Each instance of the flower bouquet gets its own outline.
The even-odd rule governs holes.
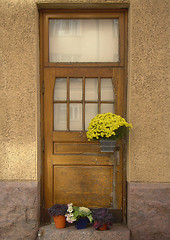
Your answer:
[[[66,216],[66,221],[70,223],[76,222],[75,223],[75,225],[77,229],[81,229],[86,228],[88,222],[92,223],[93,221],[92,213],[90,209],[85,207],[81,207],[73,206],[73,204],[71,203],[67,205],[68,207],[67,212],[65,216]]]

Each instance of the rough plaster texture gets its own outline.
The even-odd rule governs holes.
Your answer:
[[[170,177],[169,144],[170,139],[169,128],[169,95],[169,67],[168,67],[170,59],[167,53],[169,44],[168,18],[170,11],[170,1],[166,0],[159,1],[155,0],[130,0],[129,19],[129,66],[129,74],[128,79],[129,83],[128,88],[128,114],[129,120],[133,125],[133,129],[130,136],[129,151],[128,181],[151,182],[170,182]]]
[[[39,60],[38,29],[38,12],[35,5],[30,1],[12,1],[0,0],[0,13],[1,17],[0,26],[0,40],[1,44],[0,57],[1,61],[0,70],[1,77],[0,82],[0,113],[1,117],[0,122],[0,179],[7,180],[15,179],[37,180],[37,148],[37,133],[38,129],[37,124],[37,116],[39,115],[37,109],[37,91],[39,76],[38,77]]]
[[[169,0],[164,0],[160,1],[156,0],[110,0],[106,1],[98,0],[70,0],[66,1],[38,0],[0,0],[0,13],[1,17],[0,26],[0,40],[1,44],[0,55],[1,62],[0,69],[0,112],[1,116],[0,121],[0,180],[38,180],[40,166],[39,141],[40,136],[39,131],[40,118],[39,115],[39,75],[38,71],[39,67],[38,22],[38,16],[37,3],[40,8],[45,7],[60,7],[64,6],[70,8],[70,4],[78,4],[78,7],[86,7],[85,3],[88,3],[87,7],[114,7],[126,7],[130,2],[129,15],[129,57],[128,62],[129,66],[128,75],[128,117],[134,126],[130,136],[128,159],[128,181],[165,182],[170,181],[170,176],[168,156],[168,144],[169,140],[168,131],[168,58],[167,54],[168,38],[168,30]],[[53,3],[61,3],[61,5],[56,5]]]

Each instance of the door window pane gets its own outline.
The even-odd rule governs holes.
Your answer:
[[[112,62],[119,62],[119,23],[118,19],[49,19],[49,56],[50,62]]]
[[[114,104],[103,104],[105,103],[101,104],[101,113],[105,113],[110,112],[111,113],[115,113]]]
[[[70,103],[70,130],[80,130],[81,132],[82,128],[82,104],[76,103]]]
[[[90,104],[85,104],[85,130],[87,130],[89,123],[93,117],[95,117],[98,113],[98,104],[94,104],[90,103],[92,104],[88,103]]]
[[[54,131],[57,130],[67,130],[67,105],[64,103],[55,103],[54,106]]]
[[[70,78],[70,100],[82,100],[82,79],[80,78]]]
[[[101,80],[101,100],[104,101],[110,101],[114,100],[114,90],[113,85],[112,78],[104,78],[102,79]]]
[[[90,100],[97,101],[98,99],[98,78],[86,78],[85,81],[85,100]]]
[[[54,100],[66,100],[67,92],[67,79],[65,78],[56,78],[54,90]]]

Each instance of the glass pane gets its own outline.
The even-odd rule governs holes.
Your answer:
[[[101,113],[105,113],[110,112],[111,113],[115,113],[114,104],[101,104]]]
[[[70,130],[82,130],[82,104],[75,103],[71,103],[70,106]]]
[[[65,78],[56,78],[56,80],[54,90],[54,100],[66,100],[67,92],[67,79]]]
[[[70,78],[70,100],[82,100],[82,79],[80,78]]]
[[[85,104],[85,130],[87,130],[89,123],[93,117],[95,117],[98,113],[98,104]]]
[[[49,56],[50,62],[119,62],[119,23],[118,19],[49,19]]]
[[[54,130],[67,130],[67,105],[65,103],[61,103],[61,104],[56,103],[55,105],[54,103]]]
[[[85,100],[90,100],[97,101],[98,99],[98,79],[96,78],[86,78],[85,81]]]
[[[110,101],[114,100],[114,89],[113,87],[112,78],[105,78],[101,79],[101,100]]]

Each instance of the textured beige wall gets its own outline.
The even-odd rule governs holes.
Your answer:
[[[0,116],[1,114],[0,123],[0,179],[5,180],[14,180],[18,179],[31,180],[37,180],[37,164],[38,154],[37,147],[38,143],[37,138],[37,131],[38,125],[37,116],[39,115],[37,111],[37,90],[39,78],[38,73],[39,63],[38,30],[38,12],[35,4],[31,3],[31,1],[4,0],[0,0],[0,14],[1,18],[0,23],[0,63]]]
[[[169,67],[168,67],[170,60],[168,54],[169,38],[170,36],[168,28],[168,19],[170,12],[170,0],[164,0],[158,1],[156,0],[131,0],[129,12],[129,75],[128,79],[129,83],[128,102],[128,116],[133,125],[133,130],[131,134],[129,153],[128,181],[159,182],[170,182],[169,140],[170,142],[169,127],[169,95]]]
[[[96,4],[103,3],[100,7],[126,7],[130,1],[129,16],[129,58],[128,67],[129,71],[128,75],[128,118],[133,123],[133,128],[130,137],[128,156],[128,181],[161,182],[170,182],[170,168],[168,158],[168,99],[169,95],[168,90],[168,58],[167,54],[168,40],[168,9],[170,9],[168,0],[113,0],[107,1],[103,0],[70,0],[66,1],[38,0],[0,0],[0,13],[1,17],[0,26],[0,59],[1,63],[0,68],[0,172],[0,180],[38,180],[40,165],[39,142],[40,136],[39,131],[40,127],[39,85],[39,70],[38,21],[38,12],[36,3],[38,3],[40,8],[45,7],[51,7],[50,3],[58,3],[67,8],[71,6],[67,3],[82,3],[74,7],[85,7],[85,2],[92,3],[91,7],[96,7]],[[58,5],[53,4],[53,7],[58,7]]]

